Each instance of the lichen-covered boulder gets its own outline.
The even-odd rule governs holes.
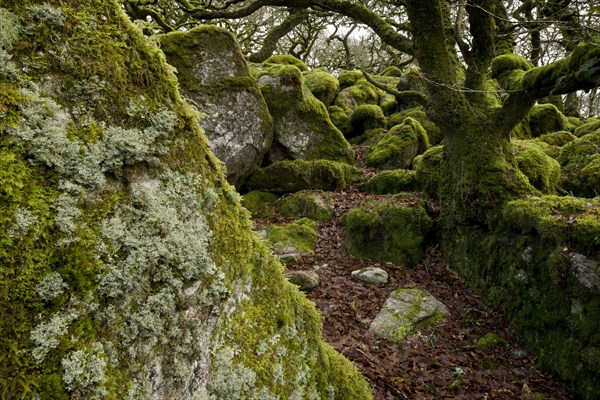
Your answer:
[[[416,186],[416,173],[412,170],[400,169],[383,171],[374,175],[366,182],[359,186],[359,190],[362,191],[377,194],[391,194],[414,190]]]
[[[260,190],[283,194],[310,189],[316,189],[328,191],[342,190],[349,186],[352,182],[359,174],[359,170],[347,164],[326,160],[309,161],[301,160],[295,160],[291,161],[280,161],[258,170],[250,177],[246,185],[251,190]]]
[[[352,163],[354,159],[354,151],[337,128],[332,123],[326,108],[323,103],[316,99],[304,84],[303,75],[297,67],[292,65],[264,64],[256,72],[260,89],[267,103],[274,122],[275,134],[272,146],[269,150],[267,155],[270,162],[301,159],[308,160],[325,159]]]
[[[349,254],[359,258],[365,258],[383,262],[391,262],[399,266],[412,266],[418,263],[424,256],[425,237],[432,226],[432,221],[421,204],[411,205],[404,205],[401,201],[384,202],[369,208],[355,208],[351,210],[343,217],[342,222],[345,227],[345,245]]]
[[[532,108],[529,115],[529,124],[532,137],[537,137],[543,134],[552,132],[568,130],[569,126],[569,123],[566,117],[552,104],[547,103],[545,104],[538,104],[533,107]]]
[[[402,341],[409,335],[415,331],[418,326],[430,326],[445,320],[450,314],[446,306],[430,294],[424,291],[416,289],[397,289],[391,293],[385,302],[380,312],[371,323],[368,330],[375,335],[386,339],[395,343]]]
[[[273,139],[273,123],[266,104],[259,90],[256,82],[251,76],[238,44],[232,34],[225,30],[214,26],[200,26],[185,32],[175,32],[160,36],[161,48],[167,57],[168,62],[176,68],[176,72],[183,95],[192,100],[202,113],[200,123],[204,130],[213,152],[226,165],[228,181],[237,186],[243,183],[254,167],[260,164]]]
[[[367,155],[366,162],[367,166],[392,169],[403,169],[410,168],[416,156],[426,151],[429,147],[429,141],[425,131],[418,121],[408,117],[403,124],[392,127],[386,135],[380,140],[376,144]]]
[[[219,160],[212,154],[198,122],[198,114],[178,93],[175,77],[162,52],[127,19],[117,2],[94,0],[48,2],[25,0],[2,2],[0,9],[0,48],[10,54],[10,64],[2,64],[0,82],[0,182],[0,332],[0,389],[3,397],[63,399],[222,399],[325,398],[333,393],[337,398],[371,398],[369,388],[352,364],[322,341],[319,314],[305,296],[285,280],[281,265],[251,230],[251,224],[235,190],[227,182]]]
[[[282,197],[277,204],[282,216],[287,217],[304,217],[316,220],[330,221],[333,217],[333,201],[331,197],[320,191],[300,191]]]
[[[327,106],[330,106],[333,102],[337,94],[339,87],[339,83],[336,77],[324,70],[320,69],[316,69],[309,72],[304,72],[304,79],[306,87],[310,90],[313,95]]]
[[[350,120],[352,128],[352,135],[347,138],[363,135],[367,130],[385,128],[387,125],[387,121],[382,109],[378,105],[366,104],[364,105],[360,105],[354,109],[350,116]]]
[[[413,169],[415,172],[416,186],[430,197],[435,199],[439,197],[439,189],[443,182],[442,168],[443,156],[443,146],[436,146],[431,148],[421,155],[415,157],[413,164]]]
[[[593,133],[588,134],[571,142],[562,148],[558,160],[561,166],[562,176],[561,184],[564,189],[578,196],[585,197],[594,197],[600,195],[600,130]]]
[[[363,269],[357,270],[352,272],[351,276],[367,284],[376,285],[383,285],[387,284],[389,278],[388,273],[384,270],[380,268],[376,267],[368,267]]]
[[[518,167],[527,177],[531,185],[545,194],[551,194],[556,193],[556,186],[559,182],[560,178],[560,165],[556,160],[547,155],[535,141],[529,140],[515,140],[511,142],[511,148],[517,162]]]

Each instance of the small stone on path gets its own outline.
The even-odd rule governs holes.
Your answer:
[[[285,275],[290,282],[298,286],[301,290],[306,291],[311,290],[318,286],[320,282],[320,279],[317,273],[311,270],[297,270],[295,271],[286,271]]]
[[[374,267],[368,267],[363,269],[354,271],[351,274],[352,276],[361,281],[368,284],[379,285],[385,285],[388,281],[388,273],[384,270],[380,268]]]

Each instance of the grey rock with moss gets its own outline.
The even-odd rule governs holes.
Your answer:
[[[195,103],[201,113],[200,122],[210,143],[211,149],[220,160],[226,164],[228,181],[237,186],[243,183],[254,167],[260,164],[273,139],[273,123],[266,104],[258,88],[256,81],[251,76],[238,44],[232,34],[222,29],[212,26],[201,26],[185,32],[176,32],[161,36],[161,47],[167,58],[168,62],[176,68],[181,90],[184,95]]]
[[[403,124],[392,127],[375,145],[368,153],[366,157],[366,163],[368,166],[391,169],[402,168],[410,168],[416,156],[426,151],[429,147],[429,141],[426,132],[417,120],[409,117],[405,119]]]
[[[375,335],[396,343],[401,341],[414,332],[419,325],[424,326],[430,326],[445,320],[450,314],[446,306],[430,294],[424,291],[416,289],[399,289],[392,292],[385,302],[382,309],[369,326],[369,331]]]
[[[298,286],[301,290],[305,291],[309,291],[317,287],[320,283],[320,279],[318,275],[315,271],[309,270],[294,270],[290,271],[286,271],[285,275],[290,282]]]
[[[600,263],[596,260],[589,258],[582,254],[576,253],[569,253],[568,258],[573,269],[573,273],[579,283],[587,288],[597,290],[595,291],[600,291]]]
[[[354,271],[350,275],[365,283],[375,285],[383,285],[387,284],[388,280],[388,273],[384,270],[380,268],[376,267],[368,267],[363,269]]]
[[[297,67],[292,65],[269,64],[265,63],[256,70],[259,87],[266,101],[274,122],[274,141],[267,155],[269,162],[300,159],[309,160],[324,159],[352,163],[354,159],[354,152],[341,133],[332,123],[326,108],[323,103],[316,98],[305,85],[303,75]]]

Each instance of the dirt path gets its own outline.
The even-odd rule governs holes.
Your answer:
[[[450,268],[434,244],[428,246],[425,259],[414,268],[397,267],[391,264],[357,259],[346,254],[343,241],[343,228],[338,223],[339,217],[368,198],[379,197],[358,192],[354,187],[346,191],[332,194],[335,200],[335,217],[333,222],[321,222],[318,229],[319,239],[315,254],[305,255],[297,262],[286,265],[289,270],[316,269],[321,281],[318,287],[306,294],[323,314],[324,338],[338,350],[355,363],[372,385],[375,399],[486,399],[561,400],[569,398],[551,378],[534,367],[534,359],[522,347],[501,316],[485,306],[480,298]],[[428,291],[448,307],[451,316],[446,322],[419,330],[416,334],[398,344],[374,337],[368,330],[369,325],[380,309],[390,292],[398,288],[418,288]],[[388,272],[390,281],[384,286],[367,285],[350,276],[350,272],[369,266],[380,267]],[[503,343],[485,351],[475,346],[476,341],[488,333],[494,333],[502,339]],[[531,395],[532,392],[546,397]]]

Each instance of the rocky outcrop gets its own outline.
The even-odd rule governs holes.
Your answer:
[[[228,181],[237,186],[243,183],[254,167],[260,164],[273,139],[273,123],[265,102],[254,79],[250,75],[249,69],[241,53],[239,46],[230,32],[213,26],[201,26],[185,32],[176,32],[161,36],[161,48],[167,57],[168,62],[175,67],[182,93],[196,105],[202,115],[200,122],[210,143],[211,149],[218,158],[226,164]]]

